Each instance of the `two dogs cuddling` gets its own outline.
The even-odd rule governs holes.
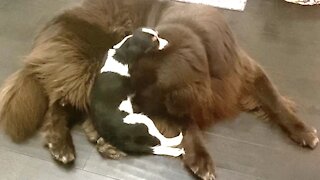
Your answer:
[[[174,138],[165,138],[158,130],[151,119],[145,115],[140,113],[134,113],[131,100],[135,90],[131,88],[130,81],[129,68],[138,58],[151,53],[158,53],[169,44],[166,40],[159,38],[157,32],[148,28],[141,28],[136,30],[133,34],[126,37],[118,44],[108,51],[105,63],[101,70],[101,74],[97,76],[91,92],[91,106],[90,116],[99,134],[106,140],[119,149],[127,153],[152,154],[156,154],[169,155],[177,157],[184,153],[183,149],[171,147],[180,145],[182,138],[182,134]]]

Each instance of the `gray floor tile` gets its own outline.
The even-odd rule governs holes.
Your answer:
[[[234,139],[232,139],[218,135],[209,135],[208,138],[207,145],[211,152],[217,166],[222,168],[231,170],[263,179],[278,180],[295,180],[304,179],[313,180],[317,179],[320,161],[319,157],[320,149],[313,151],[310,150],[292,146],[283,146],[277,149],[267,147]]]
[[[16,144],[9,140],[7,136],[5,136],[2,131],[0,134],[0,149],[5,150],[11,151],[16,153],[25,155],[38,159],[44,160],[49,162],[53,162],[53,160],[49,152],[43,145],[43,141],[42,137],[38,134],[36,136],[21,144]],[[89,143],[84,135],[79,133],[74,132],[72,137],[75,143],[76,152],[77,158],[75,162],[75,167],[79,168],[83,168],[87,160],[90,156],[92,151],[95,151],[94,146]]]
[[[45,161],[41,160],[28,156],[8,151],[2,150],[0,148],[0,174],[1,174],[0,178],[3,180],[39,180],[43,179],[50,180],[71,180],[69,179],[76,180],[84,179],[89,180],[114,180],[111,178],[107,177],[88,172],[78,169],[74,168],[72,169],[68,169],[62,168],[50,162]]]

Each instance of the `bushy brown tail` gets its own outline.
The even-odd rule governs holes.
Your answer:
[[[23,69],[10,76],[4,84],[0,92],[0,120],[5,131],[15,142],[19,142],[24,140],[33,134],[37,129],[43,120],[47,107],[48,101],[43,89],[35,78],[24,69]]]

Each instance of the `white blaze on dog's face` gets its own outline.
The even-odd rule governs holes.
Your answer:
[[[158,36],[159,46],[159,50],[162,50],[169,44],[168,41],[162,38],[159,38]]]
[[[154,39],[159,41],[159,46],[158,50],[163,50],[169,43],[168,41],[164,39],[159,37],[158,34],[158,32],[153,30],[149,28],[142,28],[142,31],[149,34],[153,35],[153,36],[156,38]]]

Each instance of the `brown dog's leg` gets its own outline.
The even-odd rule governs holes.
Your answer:
[[[261,106],[262,111],[266,113],[267,117],[272,120],[279,124],[289,135],[294,141],[303,146],[307,146],[311,148],[315,148],[319,141],[316,129],[309,126],[299,119],[288,101],[285,101],[285,98],[281,96],[276,88],[272,83],[266,74],[262,69],[263,68],[258,67],[257,75],[253,83],[253,88],[251,93],[256,100]]]
[[[54,103],[54,104],[50,106],[45,116],[45,120],[43,128],[44,135],[46,142],[45,142],[48,147],[49,150],[54,159],[65,164],[72,162],[75,158],[75,151],[70,132],[68,125],[69,116],[67,110],[58,103]]]
[[[210,109],[211,109],[211,102],[210,98],[211,96],[211,91],[206,84],[196,84],[198,85],[183,87],[178,89],[172,90],[166,97],[164,102],[168,112],[175,117],[179,117],[179,121],[175,120],[171,122],[176,122],[183,126],[184,135],[182,143],[182,147],[184,148],[185,152],[182,159],[186,167],[190,169],[196,176],[203,180],[211,180],[215,179],[215,167],[212,159],[206,149],[202,141],[202,133],[200,127],[203,126],[209,122],[212,121]]]
[[[188,168],[196,175],[203,180],[214,180],[215,178],[215,173],[214,164],[212,159],[210,155],[207,151],[202,141],[202,133],[198,126],[194,123],[192,124],[191,124],[186,128],[183,140],[182,145],[185,151],[185,153],[182,158],[185,165]]]
[[[126,154],[110,144],[103,139],[98,133],[95,129],[95,128],[90,118],[87,118],[82,125],[82,128],[87,136],[88,140],[96,145],[98,151],[103,157],[111,159],[119,159],[125,156],[126,156]]]

